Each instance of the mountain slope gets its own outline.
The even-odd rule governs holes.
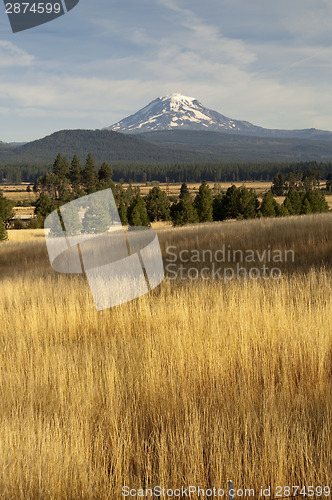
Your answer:
[[[139,136],[153,143],[169,147],[175,150],[190,150],[198,155],[212,155],[219,161],[227,162],[266,161],[270,162],[301,161],[317,161],[328,162],[332,161],[332,141],[295,138],[261,137],[214,132],[183,130],[176,129],[171,131],[166,131],[152,132],[141,134]]]
[[[88,153],[92,152],[96,162],[108,161],[147,162],[172,162],[177,161],[186,162],[216,160],[214,155],[197,154],[190,147],[177,150],[175,146],[170,148],[161,144],[154,144],[139,136],[131,136],[105,130],[63,130],[54,133],[42,139],[30,142],[21,146],[0,149],[0,164],[44,164],[52,164],[56,156],[59,152],[69,160],[77,153],[82,162],[86,159]]]
[[[135,163],[203,163],[221,162],[225,163],[274,161],[279,162],[292,161],[332,161],[332,141],[323,141],[303,139],[292,139],[246,136],[215,132],[178,130],[155,132],[138,135],[127,135],[111,131],[67,130],[60,131],[44,138],[21,146],[0,149],[0,165],[15,165],[48,166],[52,165],[56,156],[59,152],[70,161],[76,153],[84,163],[88,152],[92,153],[97,163],[105,161],[112,163],[120,162]]]
[[[252,124],[246,121],[234,120],[205,107],[195,98],[186,96],[179,94],[170,94],[164,97],[159,97],[134,114],[105,129],[130,134],[171,130],[211,131],[260,137],[297,138],[321,140],[332,140],[332,132],[313,129],[295,130],[289,130],[267,129]]]
[[[170,130],[177,128],[192,130],[205,130],[222,131],[231,130],[243,133],[254,126],[247,122],[242,122],[228,118],[215,111],[205,108],[197,99],[179,94],[171,94],[164,97],[158,98],[134,114],[109,127],[107,129],[125,133],[139,133],[151,131],[166,130]]]

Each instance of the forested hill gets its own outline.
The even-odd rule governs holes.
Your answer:
[[[220,132],[190,131],[172,131],[158,132],[139,135],[127,135],[107,130],[62,130],[42,139],[18,146],[3,145],[0,149],[0,167],[6,165],[50,167],[59,152],[70,161],[76,153],[81,161],[85,161],[87,154],[91,151],[97,163],[108,162],[182,163],[204,163],[211,162],[236,163],[259,162],[300,162],[307,161],[328,162],[332,161],[332,141],[301,139],[268,138],[225,134]]]
[[[213,154],[219,161],[234,162],[269,162],[273,161],[282,162],[288,161],[292,162],[301,161],[332,161],[332,140],[294,138],[270,137],[258,137],[247,135],[234,135],[226,133],[207,131],[171,130],[173,131],[164,131],[150,132],[137,135],[155,144],[164,145],[177,149],[193,150],[199,153]]]
[[[76,153],[81,161],[85,161],[87,155],[90,151],[97,162],[111,161],[138,162],[143,161],[156,163],[160,162],[197,161],[216,160],[215,154],[198,153],[191,150],[190,146],[186,149],[180,149],[152,143],[141,137],[127,135],[116,132],[105,130],[62,130],[42,139],[33,141],[21,146],[0,148],[0,165],[8,164],[13,165],[51,165],[58,153],[70,160]]]

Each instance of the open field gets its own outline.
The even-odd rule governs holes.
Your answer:
[[[32,192],[28,193],[26,191],[28,184],[24,184],[20,185],[8,185],[0,186],[0,189],[5,197],[16,202],[21,201],[32,203],[36,201],[38,195]],[[235,185],[237,187],[244,185],[249,189],[255,189],[260,199],[271,187],[271,182],[255,181],[248,181],[242,182],[217,183],[217,185],[221,190],[226,191],[231,185]],[[169,196],[179,196],[180,193],[181,183],[176,184],[172,183],[166,185],[166,183],[160,183],[159,186],[165,192],[169,193]],[[143,196],[147,195],[153,186],[134,182],[133,187],[138,187]],[[200,183],[188,183],[188,188],[190,193],[195,196],[199,189]],[[330,209],[332,209],[332,194],[325,194]],[[285,197],[276,197],[276,200],[281,204]],[[210,182],[209,185],[212,190],[216,183]],[[125,189],[129,186],[125,183],[123,185]],[[324,187],[325,183],[321,182],[321,187]]]
[[[19,201],[23,201],[32,203],[36,200],[38,196],[33,191],[27,192],[28,183],[24,183],[17,185],[0,185],[0,189],[5,197],[12,200],[16,202]],[[31,188],[33,186],[30,184]]]
[[[44,239],[45,235],[44,229],[37,229],[21,230],[11,229],[9,230],[8,231],[8,239],[10,242],[27,241],[36,239]]]
[[[262,485],[331,485],[332,450],[332,214],[289,218],[215,223],[173,229],[164,225],[157,228],[166,266],[169,245],[175,247],[178,254],[182,250],[218,250],[225,244],[237,249],[293,249],[295,260],[284,264],[282,277],[278,280],[234,280],[226,283],[216,280],[166,280],[151,293],[110,310],[96,312],[87,282],[82,276],[59,275],[50,269],[43,237],[21,242],[11,241],[0,244],[0,276],[2,293],[0,297],[0,422],[0,495],[2,499],[120,499],[123,484],[134,488],[159,486],[172,488],[195,485],[205,488],[226,488],[228,478],[238,487],[254,488],[258,492]]]
[[[247,182],[229,182],[227,183],[223,182],[219,183],[209,182],[208,184],[212,190],[216,183],[222,190],[227,190],[227,188],[234,184],[237,188],[245,184],[249,188],[255,189],[259,194],[263,193],[267,191],[271,188],[271,182],[245,181]],[[170,183],[166,186],[166,183],[160,183],[159,186],[162,190],[166,191],[167,186],[171,196],[173,195],[178,196],[180,193],[181,183]],[[142,194],[145,195],[152,189],[152,186],[148,186],[145,184],[135,183],[131,185],[134,187],[139,187]],[[194,195],[199,190],[200,183],[187,183],[189,191]],[[127,188],[129,184],[123,184],[124,187]]]

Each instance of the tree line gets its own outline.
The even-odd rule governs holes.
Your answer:
[[[286,176],[290,173],[303,172],[310,170],[318,171],[321,179],[326,179],[332,170],[332,163],[304,162],[299,163],[253,162],[242,163],[232,162],[227,163],[223,162],[190,163],[178,162],[170,163],[128,162],[112,162],[113,182],[142,183],[155,181],[164,182],[167,176],[169,182],[179,183],[186,182],[200,182],[204,179],[209,182],[240,182],[253,180],[262,181],[271,181],[277,174],[281,173]],[[5,182],[11,184],[17,184],[23,182],[34,184],[37,179],[52,171],[54,165],[38,165],[19,164],[15,165],[0,165],[0,183]]]
[[[112,167],[105,162],[98,168],[91,153],[87,156],[85,164],[81,166],[79,158],[75,155],[70,163],[58,153],[51,172],[39,177],[32,188],[40,195],[35,203],[35,219],[31,221],[30,227],[43,227],[44,220],[52,211],[77,198],[111,187],[122,224],[134,226],[147,226],[156,221],[170,221],[176,226],[199,222],[221,221],[228,219],[247,219],[259,217],[276,217],[329,211],[323,191],[319,189],[320,175],[319,171],[314,169],[294,172],[290,172],[286,175],[278,172],[273,179],[272,188],[260,199],[255,191],[244,186],[237,187],[233,185],[223,192],[217,183],[211,190],[206,180],[202,182],[195,197],[190,194],[186,183],[182,183],[179,197],[170,197],[158,186],[154,186],[146,196],[141,195],[139,188],[133,188],[131,184],[125,189],[121,183],[114,183]],[[0,195],[0,239],[5,239],[8,223],[13,217],[13,203]],[[327,182],[327,191],[332,190],[332,173]],[[283,203],[279,204],[273,195],[285,196]]]
[[[88,154],[85,165],[81,166],[78,157],[74,156],[70,165],[65,158],[58,154],[53,166],[52,172],[38,178],[33,189],[40,193],[35,209],[38,224],[42,225],[44,218],[52,211],[61,205],[79,197],[107,188],[112,188],[117,207],[122,223],[134,226],[147,225],[155,221],[172,221],[173,225],[180,225],[197,222],[218,221],[235,218],[275,217],[328,211],[328,206],[323,193],[319,188],[320,172],[314,169],[285,174],[276,174],[271,188],[260,201],[256,192],[244,186],[238,187],[232,186],[223,193],[217,184],[212,190],[206,181],[202,182],[195,198],[190,194],[186,182],[182,185],[178,199],[170,199],[158,186],[154,186],[144,198],[138,189],[130,186],[126,190],[121,183],[116,184],[113,180],[113,170],[106,162],[98,169],[91,154]],[[274,197],[281,178],[283,184],[282,189],[286,199],[280,205]]]

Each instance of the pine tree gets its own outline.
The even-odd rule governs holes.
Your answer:
[[[112,219],[109,206],[105,206],[102,202],[97,199],[92,199],[91,204],[87,211],[86,210],[82,223],[84,233],[93,233],[100,234],[106,232],[110,227],[112,223]]]
[[[220,221],[225,219],[225,213],[224,206],[223,202],[224,196],[221,192],[214,197],[212,205],[213,207],[213,220],[216,221]]]
[[[203,181],[199,188],[199,190],[195,198],[194,202],[194,206],[197,212],[199,222],[209,222],[213,220],[213,197],[210,189],[207,183]]]
[[[187,224],[194,223],[198,222],[198,217],[197,212],[189,196],[185,196],[185,197],[181,199],[176,203],[172,205],[170,211],[172,222],[174,226],[181,226]]]
[[[269,191],[268,192],[264,194],[259,212],[259,214],[263,217],[276,217],[278,214],[278,209],[279,205],[278,204],[274,198],[272,193],[273,192]]]
[[[306,200],[310,206],[311,212],[313,213],[317,213],[324,212],[328,211],[328,205],[325,198],[323,193],[319,190],[309,190],[304,194],[302,204],[302,208]]]
[[[279,173],[273,177],[273,183],[271,189],[272,193],[277,196],[283,196],[286,188],[285,181],[285,176],[283,173]]]
[[[83,228],[79,215],[77,208],[74,204],[68,203],[62,207],[61,213],[64,224],[64,228],[66,232],[67,236],[74,236],[80,234]]]
[[[138,192],[129,206],[128,211],[128,221],[131,226],[150,226],[150,222],[146,208],[145,203],[143,199]]]
[[[53,164],[53,169],[51,173],[44,176],[42,182],[45,186],[47,191],[50,195],[52,199],[56,200],[60,200],[64,201],[68,197],[69,185],[69,179],[70,167],[68,162],[65,157],[64,159],[59,152]]]
[[[4,197],[2,193],[0,191],[0,218],[3,222],[5,224],[9,222],[14,216],[13,210],[14,204],[14,202]]]
[[[72,187],[75,193],[79,193],[80,187],[81,189],[82,179],[82,171],[80,163],[79,157],[75,154],[72,160],[70,168],[70,172],[69,176]]]
[[[298,215],[301,213],[302,205],[302,200],[300,195],[298,191],[293,188],[291,188],[287,194],[287,195],[283,203],[283,205],[287,210],[290,215]]]
[[[326,186],[326,190],[331,193],[332,191],[332,172],[329,172],[328,176],[327,174]]]
[[[307,214],[312,213],[311,205],[310,204],[307,198],[304,198],[302,202],[301,213],[302,214]]]
[[[129,204],[128,205],[127,193],[121,184],[117,184],[116,186],[115,184],[113,191],[116,204],[121,222],[123,225],[127,225],[128,223],[127,213]]]
[[[190,196],[189,190],[187,184],[185,183],[184,182],[181,186],[180,190],[180,194],[179,196],[180,200],[186,198],[184,197]]]
[[[122,225],[128,225],[128,218],[127,214],[128,212],[128,208],[127,204],[123,201],[121,201],[118,207],[118,212]]]
[[[42,192],[39,197],[35,204],[35,215],[39,216],[43,220],[53,211],[56,209],[56,205],[53,201],[46,193]]]
[[[8,237],[6,228],[4,223],[2,219],[0,217],[0,241],[3,241],[7,239]]]
[[[64,181],[68,176],[69,178],[70,167],[68,162],[66,158],[62,157],[60,153],[58,153],[53,165],[53,173],[60,179],[58,180]]]
[[[105,162],[101,165],[101,166],[98,172],[99,185],[99,189],[103,189],[110,188],[114,187],[114,184],[112,180],[113,172],[111,166]]]
[[[87,194],[94,193],[97,189],[97,179],[98,181],[96,166],[93,157],[91,153],[89,153],[86,160],[85,166],[82,172],[82,178],[84,187]]]
[[[257,214],[259,203],[257,195],[253,189],[249,189],[244,186],[240,186],[237,191],[237,205],[238,217],[246,219],[255,218]]]
[[[150,191],[146,199],[146,207],[149,218],[151,222],[156,221],[164,221],[169,220],[170,216],[170,203],[165,192],[161,190],[159,186],[154,186]]]
[[[219,208],[219,212],[220,220],[230,219],[237,218],[239,214],[238,199],[238,192],[236,187],[237,186],[233,185],[228,188],[225,194],[222,198]]]

